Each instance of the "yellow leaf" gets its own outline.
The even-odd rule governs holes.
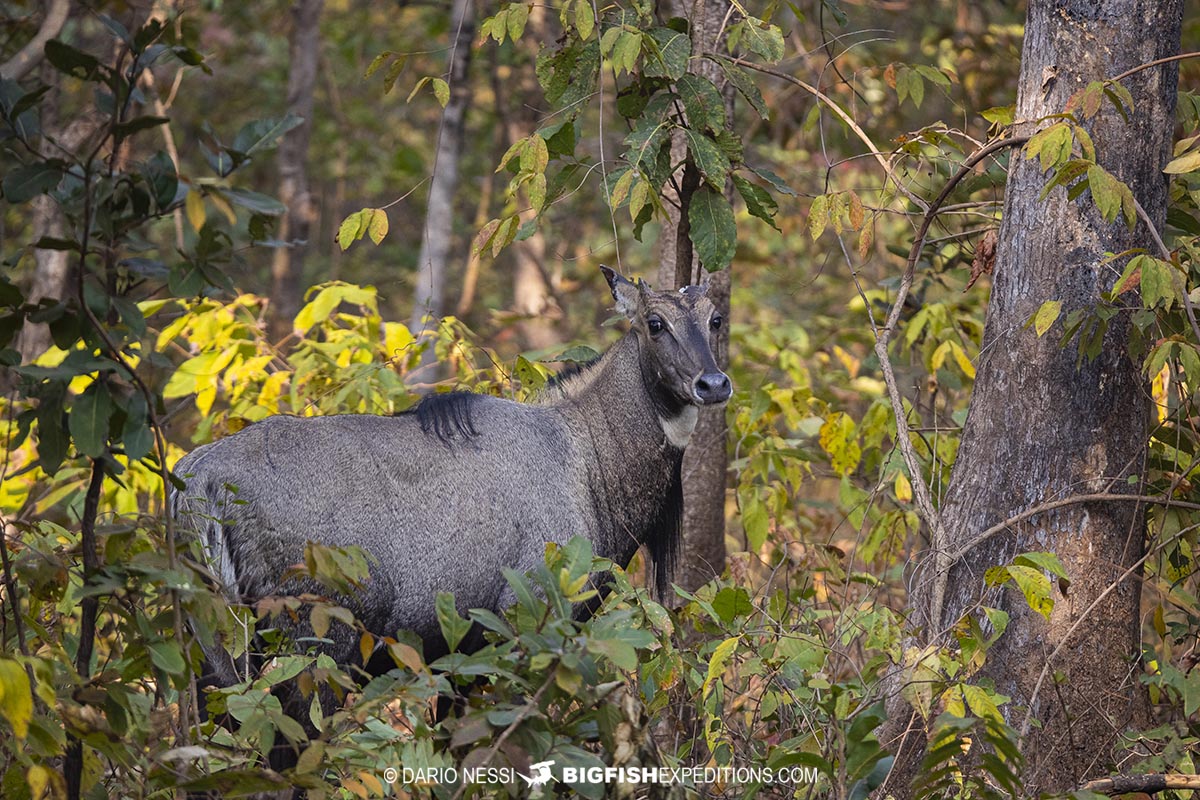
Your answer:
[[[56,774],[43,765],[36,764],[27,769],[26,780],[30,789],[30,797],[34,800],[42,800],[49,797],[56,797],[66,793],[59,787],[54,785]]]
[[[1158,420],[1160,423],[1166,420],[1169,412],[1168,404],[1169,398],[1170,374],[1170,368],[1166,363],[1156,375],[1152,381],[1152,396],[1156,407]]]
[[[617,180],[610,197],[610,208],[614,210],[618,208],[628,195],[635,175],[634,170],[628,170]]]
[[[188,192],[185,201],[185,212],[188,220],[195,231],[199,232],[203,226],[206,219],[206,212],[203,198],[198,191],[193,190]]]
[[[1168,174],[1180,174],[1194,171],[1200,168],[1200,149],[1197,149],[1180,156],[1174,159],[1167,164],[1163,171]]]
[[[974,379],[976,374],[975,368],[960,345],[956,341],[952,345],[952,352],[957,364],[967,378]]]
[[[374,794],[379,796],[383,796],[385,792],[383,785],[377,777],[368,771],[360,771],[357,776],[360,781]]]
[[[400,642],[392,641],[388,641],[387,645],[389,653],[395,662],[408,668],[414,672],[420,672],[424,671],[424,664],[420,656],[415,649],[410,646]]]
[[[33,710],[32,693],[28,674],[21,664],[11,659],[0,659],[0,711],[9,722],[18,740],[25,740]]]
[[[814,241],[819,238],[825,229],[829,221],[829,212],[828,207],[829,201],[827,195],[821,195],[814,199],[810,210],[809,219],[809,228],[811,237]]]
[[[702,687],[702,697],[707,696],[711,684],[723,676],[727,662],[736,649],[741,636],[726,638],[715,650],[708,665],[706,677]]]
[[[902,502],[911,502],[913,498],[913,492],[911,484],[907,476],[903,472],[897,473],[894,484],[894,489],[897,499]]]
[[[631,220],[636,221],[647,201],[649,197],[649,185],[647,181],[639,180],[633,187],[630,193],[629,208]]]
[[[595,19],[590,0],[578,0],[576,7],[575,22],[576,27],[582,40],[588,39],[591,35],[594,29]]]
[[[1049,300],[1044,302],[1035,315],[1034,320],[1034,325],[1036,333],[1040,337],[1045,334],[1057,319],[1061,312],[1062,302],[1057,300]]]
[[[374,244],[379,245],[386,236],[389,229],[389,221],[386,211],[377,208],[375,209],[370,209],[371,214],[367,232]]]

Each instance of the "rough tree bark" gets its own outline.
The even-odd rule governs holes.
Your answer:
[[[414,305],[410,328],[415,331],[420,330],[426,317],[437,319],[444,313],[446,274],[454,224],[453,201],[458,181],[466,114],[471,98],[471,87],[468,79],[475,25],[473,0],[456,0],[450,15],[454,38],[450,58],[449,79],[451,94],[443,113],[434,170],[429,191],[426,218],[418,259],[418,271],[414,295]]]
[[[674,582],[692,592],[722,572],[725,565],[725,503],[727,464],[727,427],[724,408],[703,408],[683,462],[684,517],[682,558]],[[666,186],[668,217],[663,224],[659,242],[658,288],[673,288],[706,281],[710,298],[723,316],[729,318],[731,277],[729,268],[705,275],[693,251],[688,237],[686,212],[692,195],[700,184],[699,172],[689,164],[676,178],[678,190],[670,183]],[[692,33],[693,52],[720,52],[724,50],[717,38],[723,37],[722,24],[731,5],[726,0],[675,0],[668,5],[670,15],[688,18]],[[688,68],[723,88],[725,80],[716,64],[707,59],[693,58]],[[728,366],[728,325],[721,329],[716,356],[719,364],[725,370]],[[686,152],[681,137],[673,145],[673,161],[679,162]],[[727,113],[732,114],[731,98],[727,98]],[[683,209],[682,221],[676,206]]]
[[[287,209],[279,222],[278,238],[290,244],[275,250],[272,266],[272,285],[270,295],[270,334],[278,342],[291,333],[292,321],[300,306],[304,292],[303,269],[310,234],[317,212],[310,193],[307,175],[307,160],[314,107],[314,94],[320,54],[320,20],[324,0],[296,0],[293,6],[288,85],[288,112],[300,117],[305,121],[284,135],[279,145],[280,199]]]
[[[988,653],[986,665],[974,681],[992,681],[997,691],[1012,698],[1003,710],[1010,725],[1020,730],[1028,712],[1041,723],[1030,727],[1021,747],[1026,759],[1025,785],[1031,791],[1061,792],[1106,772],[1115,742],[1125,728],[1145,722],[1146,701],[1139,687],[1139,581],[1135,574],[1099,600],[1144,553],[1145,511],[1133,502],[1099,502],[1067,506],[1012,526],[1010,531],[972,547],[972,537],[1030,507],[1083,493],[1137,493],[1145,468],[1150,396],[1137,364],[1128,351],[1128,315],[1113,317],[1098,358],[1077,364],[1077,342],[1061,347],[1061,322],[1040,338],[1024,324],[1047,300],[1062,300],[1062,314],[1095,306],[1120,273],[1125,260],[1104,264],[1105,253],[1150,246],[1153,240],[1143,222],[1132,233],[1122,220],[1105,224],[1089,194],[1072,201],[1062,187],[1038,200],[1046,179],[1036,162],[1014,152],[1010,168],[992,292],[970,411],[941,515],[948,540],[938,548],[949,579],[939,583],[932,555],[912,583],[911,620],[924,625],[927,642],[945,644],[953,623],[981,602],[1011,614],[1009,628]],[[1016,107],[1015,134],[1033,134],[1044,116],[1063,111],[1070,96],[1089,83],[1179,52],[1183,0],[1030,0]],[[1147,68],[1122,81],[1135,100],[1128,124],[1108,103],[1089,126],[1101,165],[1130,187],[1157,229],[1164,225],[1167,196],[1162,168],[1168,159],[1178,78],[1174,63]],[[983,571],[1030,550],[1056,552],[1071,579],[1065,596],[1058,591],[1049,621],[1030,609],[1018,591],[985,589]],[[924,743],[910,736],[897,763],[912,766]],[[903,796],[907,789],[891,781],[887,789]],[[1061,645],[1045,679],[1042,668]]]

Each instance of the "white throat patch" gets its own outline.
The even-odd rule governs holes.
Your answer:
[[[697,422],[698,416],[698,407],[689,405],[676,416],[670,419],[664,419],[660,417],[660,422],[668,442],[675,447],[681,449],[685,448],[688,444]]]

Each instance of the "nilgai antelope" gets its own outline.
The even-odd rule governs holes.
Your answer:
[[[640,545],[647,546],[660,592],[666,589],[680,537],[682,457],[696,423],[699,407],[724,403],[731,395],[731,382],[715,362],[713,346],[723,321],[701,285],[660,293],[602,267],[619,311],[631,321],[630,330],[599,359],[551,383],[536,402],[524,403],[479,394],[455,393],[428,396],[411,412],[395,415],[275,416],[190,453],[174,469],[186,485],[174,498],[172,510],[202,546],[211,569],[233,603],[251,602],[264,595],[320,589],[278,584],[288,566],[300,562],[308,539],[329,546],[358,546],[378,559],[360,595],[342,599],[369,631],[384,637],[404,628],[421,636],[427,661],[446,653],[434,607],[439,591],[453,592],[460,609],[479,608],[500,612],[515,601],[501,569],[530,570],[543,561],[546,544],[587,536],[596,555],[627,565]],[[323,650],[338,662],[347,665],[359,659],[359,638],[348,626],[334,625]],[[232,658],[217,646],[205,649],[213,679],[228,686],[239,679]],[[394,665],[380,657],[367,671],[377,675]],[[481,647],[482,634],[472,633],[461,647]]]

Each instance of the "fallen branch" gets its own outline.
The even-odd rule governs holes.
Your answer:
[[[1132,793],[1140,793],[1151,794],[1171,789],[1200,789],[1200,775],[1191,775],[1144,774],[1144,775],[1115,776],[1089,781],[1082,786],[1081,790],[1094,792],[1111,796]]]

